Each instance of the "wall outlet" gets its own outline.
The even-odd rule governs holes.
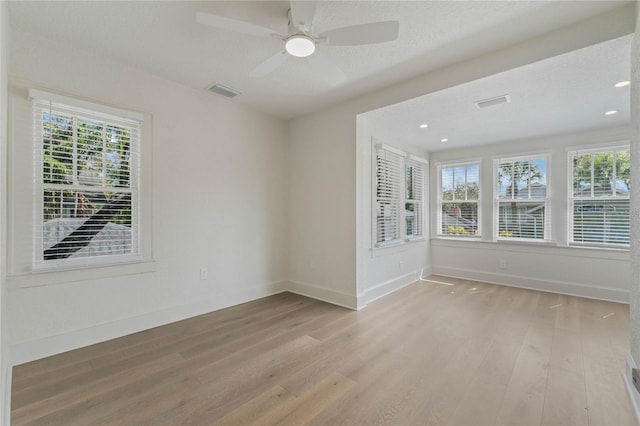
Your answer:
[[[400,261],[398,265],[399,267],[399,271],[402,272],[403,272],[404,268],[404,262],[402,261]]]
[[[633,369],[632,370],[632,382],[637,391],[640,393],[640,369],[636,368],[635,368]]]
[[[507,269],[507,261],[504,259],[500,259],[499,262],[499,269],[503,269],[501,270]]]
[[[200,271],[200,280],[206,280],[208,276],[208,272],[207,268],[201,268]]]

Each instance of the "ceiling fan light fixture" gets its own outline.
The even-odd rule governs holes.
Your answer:
[[[315,44],[312,38],[303,34],[298,34],[290,36],[286,41],[285,44],[285,50],[293,56],[298,57],[307,57],[313,54],[315,50]]]

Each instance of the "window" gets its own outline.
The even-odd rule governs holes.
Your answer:
[[[29,94],[34,101],[34,137],[36,160],[35,175],[35,226],[34,263],[36,267],[54,264],[84,264],[139,256],[139,158],[141,115],[34,90]]]
[[[630,173],[630,152],[629,147],[617,147],[613,148],[585,151],[575,151],[569,152],[571,189],[570,193],[570,218],[569,223],[570,233],[569,238],[570,244],[581,245],[599,245],[628,246],[630,235],[629,207]]]
[[[424,192],[424,160],[418,158],[410,155],[405,167],[406,178],[405,191],[406,195],[405,200],[405,226],[406,236],[409,238],[424,237],[423,229],[424,217],[423,212],[424,206],[423,202]]]
[[[479,235],[478,225],[479,181],[479,162],[472,163],[438,166],[439,182],[438,234],[449,236],[474,236]]]
[[[549,226],[549,215],[547,183],[547,157],[528,157],[526,158],[496,160],[495,165],[497,189],[497,238],[502,239],[523,239],[542,240],[547,239],[550,233]]]
[[[375,168],[375,246],[377,247],[423,237],[424,233],[424,181],[425,177],[424,166],[427,161],[386,145],[376,145]]]

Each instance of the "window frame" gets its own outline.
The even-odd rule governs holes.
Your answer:
[[[521,243],[544,244],[554,243],[553,236],[553,232],[551,228],[552,220],[552,195],[553,189],[550,184],[552,175],[551,170],[551,154],[548,152],[536,153],[530,153],[511,156],[498,156],[493,158],[493,185],[494,189],[493,206],[493,225],[494,223],[493,237],[494,241],[503,242]],[[532,198],[529,190],[529,197],[521,200],[511,198],[508,202],[513,203],[529,203],[539,201],[544,203],[544,225],[543,238],[512,237],[500,235],[500,208],[501,204],[507,202],[500,199],[499,170],[501,164],[512,162],[534,161],[538,159],[544,159],[546,163],[546,169],[544,178],[545,182],[545,198]]]
[[[425,194],[427,187],[428,160],[383,143],[373,140],[372,169],[372,210],[372,250],[398,246],[416,241],[426,241],[426,224]],[[395,174],[399,179],[399,195],[395,200],[397,206],[395,216],[395,221],[397,225],[398,237],[387,241],[378,242],[378,204],[380,199],[378,195],[378,155],[381,150],[392,153],[402,158],[401,165],[401,170],[397,170]],[[420,199],[408,199],[407,194],[407,168],[416,166],[421,164],[422,170],[422,187],[420,193]],[[416,235],[407,235],[406,204],[413,204],[418,206],[418,227],[422,233]]]
[[[482,239],[482,228],[481,224],[482,210],[482,159],[470,159],[470,160],[441,162],[436,164],[437,181],[436,223],[435,235],[439,238],[468,239],[473,240]],[[444,234],[442,231],[443,226],[442,219],[443,219],[442,210],[444,204],[448,203],[443,200],[443,194],[442,169],[446,168],[467,167],[468,166],[477,165],[478,169],[478,196],[477,200],[466,200],[463,202],[469,202],[476,203],[477,218],[476,221],[476,235],[466,235]],[[451,200],[452,204],[460,200]]]
[[[614,165],[615,163],[615,153],[621,151],[626,151],[630,153],[631,149],[629,141],[619,141],[614,143],[597,144],[579,147],[567,147],[566,151],[567,171],[567,213],[566,217],[567,233],[567,246],[577,248],[593,248],[607,250],[629,250],[631,239],[629,235],[629,242],[625,244],[620,244],[604,242],[578,242],[574,241],[574,210],[576,201],[607,201],[628,200],[630,209],[631,200],[629,191],[628,196],[606,196],[574,197],[574,156],[579,155],[609,153],[614,153]],[[591,168],[591,182],[594,178],[593,171]],[[593,192],[593,183],[590,190]],[[629,234],[630,232],[630,219],[629,221]]]
[[[425,239],[425,200],[426,176],[428,161],[412,154],[408,154],[405,158],[405,175],[403,193],[405,195],[403,203],[404,207],[401,209],[402,213],[402,234],[407,241],[420,240]],[[413,191],[414,194],[418,194],[419,198],[408,198],[407,184],[410,177],[406,176],[410,168],[420,167],[421,181],[419,191]],[[407,219],[407,204],[413,204],[417,219],[416,223],[419,233],[408,234]]]
[[[37,103],[49,103],[51,111],[61,111],[67,115],[72,115],[75,122],[79,117],[90,118],[95,117],[105,124],[119,125],[126,121],[137,126],[137,136],[130,146],[130,152],[139,158],[131,164],[128,176],[130,185],[126,188],[110,188],[107,184],[92,188],[97,192],[104,192],[113,189],[117,192],[125,192],[131,194],[131,252],[124,254],[110,254],[73,258],[45,260],[43,256],[44,243],[42,229],[44,224],[43,207],[44,203],[43,194],[47,188],[55,186],[55,190],[91,191],[91,186],[76,184],[48,184],[43,181],[43,160],[44,156],[42,132],[37,123],[33,122],[32,144],[33,148],[33,211],[31,272],[37,273],[73,270],[147,262],[151,261],[151,236],[150,211],[150,194],[144,194],[148,190],[150,177],[148,171],[143,170],[143,143],[145,136],[150,134],[150,127],[145,114],[35,89],[29,89],[29,99],[32,110],[32,118],[36,119],[36,110],[45,111]],[[77,160],[75,151],[73,155],[74,173]],[[113,117],[113,121],[109,122],[109,117]]]

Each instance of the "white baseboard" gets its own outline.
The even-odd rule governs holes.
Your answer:
[[[358,298],[354,295],[349,294],[303,282],[295,281],[289,281],[284,284],[284,289],[287,291],[315,299],[354,310],[358,310]]]
[[[631,404],[635,414],[638,425],[640,425],[640,394],[634,386],[633,387],[631,372],[632,369],[637,367],[635,363],[631,354],[627,354],[626,358],[625,367],[625,371],[623,377]]]
[[[192,317],[261,298],[285,291],[285,282],[277,282],[249,288],[220,297],[210,298],[191,303],[151,312],[110,322],[39,339],[14,343],[9,346],[8,363],[9,367],[60,353],[112,339]]]
[[[425,269],[413,271],[366,289],[358,297],[358,305],[363,307],[372,302],[419,280],[421,272],[424,277],[431,273],[430,268],[423,268]]]
[[[12,373],[12,368],[4,362],[2,368],[3,376],[4,380],[3,387],[0,391],[0,396],[2,399],[2,410],[0,418],[0,425],[10,425],[11,419],[11,395]]]
[[[432,265],[431,270],[433,274],[497,284],[569,295],[629,304],[629,291],[627,290],[608,288],[569,282],[547,280],[531,277],[507,274],[497,273],[442,266]]]

